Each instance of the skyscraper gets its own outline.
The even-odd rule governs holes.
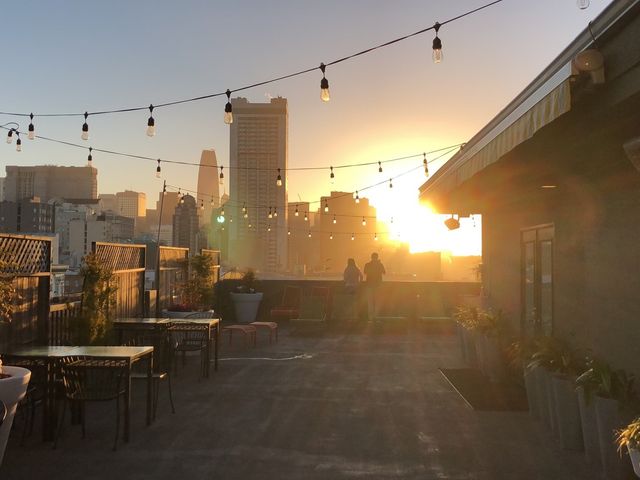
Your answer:
[[[196,199],[190,195],[185,195],[182,202],[177,204],[173,218],[173,246],[186,247],[190,249],[190,254],[194,255],[198,253],[200,248],[199,233],[198,208],[196,204]]]
[[[219,207],[219,177],[217,167],[217,161],[214,149],[202,151],[198,173],[197,194],[198,199],[204,202],[204,209],[201,213],[200,221],[202,226],[211,223],[211,216],[213,209]]]
[[[288,111],[286,98],[277,97],[266,103],[250,103],[244,98],[232,99],[234,121],[230,129],[230,198],[228,210],[237,221],[229,224],[229,260],[237,266],[249,266],[269,272],[285,270],[287,265],[287,216],[286,171],[288,163]],[[279,173],[282,180],[282,186],[275,184]],[[243,208],[247,209],[245,219]]]
[[[97,169],[90,167],[65,167],[48,165],[46,166],[6,166],[5,195],[5,200],[18,202],[26,198],[38,197],[43,203],[55,198],[70,199],[97,199]]]

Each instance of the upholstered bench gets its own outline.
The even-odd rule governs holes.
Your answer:
[[[278,324],[275,322],[266,322],[256,321],[249,324],[253,326],[258,329],[268,329],[269,335],[269,344],[273,343],[272,342],[272,337],[275,332],[275,339],[278,344]]]
[[[232,340],[234,331],[243,333],[245,337],[245,342],[247,345],[252,344],[255,348],[256,344],[256,327],[251,325],[241,325],[237,324],[235,325],[230,325],[223,327],[223,332],[229,332],[229,345],[232,345]]]

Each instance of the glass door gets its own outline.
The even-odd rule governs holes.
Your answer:
[[[550,225],[544,225],[521,230],[521,278],[522,292],[521,296],[522,314],[522,334],[527,335],[551,335],[553,328],[553,245],[554,227]]]

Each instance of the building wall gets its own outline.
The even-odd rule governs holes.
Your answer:
[[[97,199],[97,169],[90,167],[28,166],[6,166],[7,175],[5,183],[5,195],[7,200],[16,201],[26,198],[39,197],[43,203],[55,198],[75,199],[79,198],[90,199]]]
[[[196,201],[194,197],[190,195],[183,196],[184,202],[177,205],[173,219],[173,246],[185,247],[189,248],[192,255],[198,253],[200,248],[199,235],[199,228],[198,209],[196,205]]]
[[[123,192],[117,192],[115,195],[117,208],[116,213],[123,216],[131,218],[143,217],[146,216],[146,194],[142,192],[138,192],[126,190]]]
[[[201,213],[201,225],[210,224],[212,211],[219,206],[219,173],[217,168],[217,160],[215,150],[211,149],[202,151],[198,173],[198,181],[197,185],[198,199],[203,200],[204,204],[204,209]]]
[[[50,233],[54,232],[55,226],[55,211],[54,206],[46,203],[42,203],[36,200],[24,199],[18,202],[6,201],[0,202],[0,231],[10,233],[26,233],[37,234]]]

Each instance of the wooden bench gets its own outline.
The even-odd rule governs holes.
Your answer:
[[[229,332],[229,345],[232,345],[233,333],[234,331],[243,333],[245,337],[245,342],[247,345],[252,344],[255,348],[256,344],[256,327],[251,325],[242,325],[237,324],[223,327],[223,332]]]
[[[275,322],[268,322],[256,321],[249,324],[253,326],[257,329],[268,329],[269,335],[269,344],[273,343],[272,342],[272,337],[275,332],[275,339],[278,344],[278,324]]]

